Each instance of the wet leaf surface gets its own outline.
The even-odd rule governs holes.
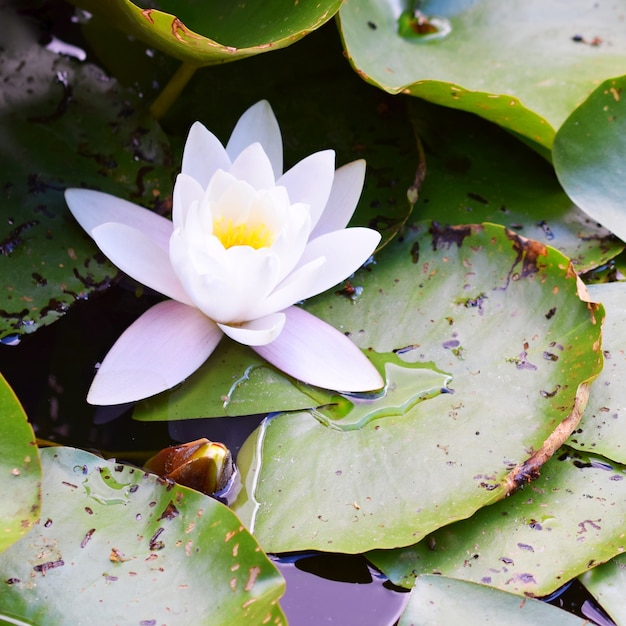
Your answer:
[[[398,35],[398,19],[403,9],[396,1],[365,0],[361,2],[346,2],[339,13],[341,30],[349,58],[357,71],[364,79],[392,93],[407,93],[435,103],[475,113],[521,136],[546,154],[552,144],[555,132],[575,107],[581,103],[600,80],[625,73],[626,42],[620,25],[624,8],[623,3],[590,5],[582,0],[547,7],[541,0],[510,4],[492,0],[445,2],[432,0],[419,8],[428,16],[442,18],[450,23],[451,31],[445,36],[428,40]]]
[[[420,222],[381,252],[375,263],[354,276],[364,291],[354,303],[330,292],[306,304],[310,311],[341,328],[361,347],[381,354],[393,353],[400,362],[417,365],[447,375],[446,388],[399,411],[394,396],[372,401],[371,408],[377,419],[356,420],[362,428],[347,428],[309,412],[282,414],[268,420],[243,446],[238,461],[246,487],[235,508],[269,551],[287,551],[313,548],[327,551],[360,552],[372,547],[409,545],[439,527],[468,516],[481,507],[505,495],[507,474],[539,448],[574,408],[579,385],[599,372],[602,362],[599,346],[602,310],[582,302],[577,295],[576,277],[567,260],[557,251],[491,224],[444,228]],[[424,390],[417,386],[416,397]]]
[[[86,613],[93,624],[135,623],[142,624],[208,624],[257,623],[286,624],[277,602],[284,589],[282,578],[259,548],[257,543],[227,507],[194,491],[159,479],[136,468],[104,460],[89,453],[69,448],[48,448],[41,453],[44,475],[41,523],[25,538],[0,555],[0,603],[4,610],[37,623],[56,624],[83,623]]]
[[[18,540],[29,531],[39,517],[41,469],[34,433],[19,402],[0,373],[0,473],[3,483],[0,511],[1,528],[0,537],[0,552]]]
[[[342,4],[340,0],[324,0],[314,3],[296,3],[286,0],[225,4],[216,0],[200,3],[189,0],[164,0],[158,3],[159,9],[145,8],[146,3],[134,3],[127,0],[110,0],[105,3],[94,0],[72,0],[75,5],[102,16],[129,34],[153,47],[184,61],[199,66],[218,64],[237,60],[290,45],[330,20]]]
[[[559,130],[554,144],[554,165],[561,184],[570,197],[591,217],[613,231],[621,240],[626,240],[626,210],[623,205],[626,192],[626,94],[622,93],[626,84],[626,75],[605,81],[574,111]]]
[[[410,587],[418,574],[435,573],[484,584],[523,596],[542,596],[550,593],[572,578],[610,559],[625,550],[623,520],[626,509],[626,468],[601,457],[563,448],[560,454],[544,465],[539,479],[507,499],[482,509],[469,519],[443,528],[412,547],[393,551],[377,551],[370,553],[369,558],[396,583]]]
[[[461,623],[467,626],[482,625],[486,623],[505,624],[512,626],[535,626],[539,624],[552,624],[556,626],[581,626],[587,622],[557,608],[529,598],[521,602],[519,597],[484,586],[441,576],[421,575],[415,581],[409,602],[397,626],[414,626],[432,624],[450,624]]]
[[[0,76],[3,86],[0,102],[0,130],[3,138],[0,148],[0,193],[3,217],[0,227],[0,337],[29,333],[58,319],[74,303],[88,299],[90,295],[109,286],[117,272],[103,257],[73,219],[65,205],[63,190],[69,186],[98,188],[163,210],[159,200],[163,181],[169,186],[169,175],[161,166],[170,159],[166,138],[141,110],[139,98],[131,92],[122,89],[94,65],[83,65],[41,48],[25,22],[15,20],[8,10],[2,12],[3,28],[0,43],[6,50],[0,62]]]

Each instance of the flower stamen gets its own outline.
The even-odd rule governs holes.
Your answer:
[[[219,217],[213,220],[213,233],[220,241],[225,249],[235,246],[249,246],[255,249],[258,249],[271,246],[274,240],[274,234],[268,226],[262,223],[258,224],[252,224],[246,223],[234,224],[232,219],[228,219],[223,217]]]

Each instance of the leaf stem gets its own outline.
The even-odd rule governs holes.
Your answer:
[[[178,98],[180,94],[198,68],[198,66],[187,62],[183,62],[172,76],[161,92],[154,101],[150,107],[150,112],[156,120],[162,119],[172,105]]]

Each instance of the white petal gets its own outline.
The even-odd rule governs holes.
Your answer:
[[[381,237],[379,233],[371,229],[358,227],[328,233],[317,238],[308,244],[296,268],[276,289],[266,300],[258,305],[254,311],[255,315],[265,315],[271,312],[281,310],[295,303],[323,292],[336,285],[356,271],[373,253]]]
[[[282,140],[279,125],[269,103],[263,100],[250,107],[241,117],[236,125],[226,146],[226,151],[232,162],[246,148],[253,143],[257,142],[261,144],[272,165],[275,179],[281,176],[283,167]]]
[[[248,182],[254,189],[269,189],[275,186],[275,178],[270,160],[264,151],[260,143],[256,142],[246,148],[237,156],[229,170],[229,173],[238,179]]]
[[[253,320],[237,326],[233,326],[224,324],[218,324],[218,327],[228,336],[234,340],[242,344],[252,346],[263,346],[275,340],[280,334],[283,329],[285,323],[286,317],[284,313],[275,313],[265,317]]]
[[[193,204],[202,202],[204,195],[204,189],[196,179],[188,175],[182,173],[177,176],[173,192],[173,197],[172,220],[174,228],[180,228],[184,226],[188,210]]]
[[[277,339],[267,345],[252,348],[261,356],[282,371],[304,382],[328,389],[349,392],[369,391],[382,388],[384,381],[376,369],[360,350],[342,333],[318,318],[297,307],[290,307],[284,311],[287,318],[284,329]]]
[[[71,188],[64,191],[67,204],[75,218],[87,233],[93,236],[92,232],[96,227],[109,222],[115,222],[136,228],[164,249],[168,248],[173,226],[171,221],[151,211],[140,206],[106,193],[85,189]]]
[[[213,175],[218,169],[228,170],[231,162],[225,149],[215,135],[199,122],[195,122],[190,129],[184,148],[182,162],[182,173],[188,175],[196,180],[205,189]]]
[[[332,187],[327,204],[320,218],[311,235],[311,239],[332,231],[344,229],[354,213],[364,184],[366,165],[364,160],[358,160],[343,166],[336,170]]]
[[[334,175],[335,153],[331,150],[325,150],[308,156],[297,164],[276,181],[277,185],[286,186],[291,204],[302,203],[309,205],[311,213],[311,227],[314,228],[321,216],[328,201],[333,183]]]
[[[168,252],[162,249],[140,231],[122,224],[108,223],[94,229],[92,235],[97,244],[107,257],[121,270],[139,282],[179,302],[187,304],[191,303],[172,267]]]
[[[199,368],[214,350],[223,335],[217,326],[196,309],[170,300],[159,303],[147,311],[122,334],[104,359],[91,386],[87,399],[90,404],[104,405],[119,404],[139,400],[172,388]]]

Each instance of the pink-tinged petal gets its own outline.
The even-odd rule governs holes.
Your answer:
[[[140,206],[106,193],[87,189],[71,188],[65,191],[65,197],[69,208],[75,218],[87,233],[93,236],[92,231],[100,225],[111,222],[120,223],[138,229],[163,249],[168,250],[169,240],[173,230],[173,226],[171,221],[151,211]]]
[[[242,344],[252,346],[263,346],[275,340],[280,334],[285,324],[286,318],[285,313],[275,313],[265,317],[253,320],[236,326],[224,324],[218,324],[218,327],[228,336],[234,340]]]
[[[124,224],[108,223],[94,229],[92,235],[98,246],[107,257],[121,270],[139,282],[181,303],[192,304],[173,269],[168,252],[158,246],[141,232]]]
[[[202,187],[206,188],[213,174],[219,169],[228,170],[231,162],[225,149],[215,135],[199,122],[195,122],[190,129],[184,148],[182,162],[182,173],[188,175],[197,180]]]
[[[256,189],[269,189],[275,186],[275,178],[270,160],[264,151],[260,143],[255,142],[243,150],[237,157],[228,171],[233,176],[246,182]]]
[[[343,166],[336,170],[332,187],[327,204],[320,218],[311,235],[311,239],[332,231],[344,229],[354,213],[364,185],[366,165],[365,160],[358,160]]]
[[[372,391],[383,387],[384,381],[376,369],[362,352],[342,333],[320,319],[297,307],[290,307],[284,311],[287,319],[284,327],[278,338],[269,344],[252,348],[261,356],[282,371],[303,382],[328,389],[349,392]]]
[[[201,203],[203,199],[205,191],[197,180],[188,175],[182,173],[177,176],[173,192],[173,197],[172,220],[174,228],[180,228],[184,226],[189,208],[195,203]]]
[[[296,268],[274,291],[269,297],[254,309],[255,314],[260,316],[283,309],[295,303],[323,292],[339,283],[355,272],[373,253],[381,237],[378,232],[367,228],[355,227],[325,234],[309,242]]]
[[[256,142],[261,144],[272,165],[275,180],[282,174],[283,162],[283,155],[282,140],[279,126],[271,107],[266,100],[262,100],[251,107],[241,116],[236,125],[226,146],[226,151],[233,162],[241,152],[250,145]]]
[[[330,195],[334,177],[335,153],[331,150],[325,150],[313,154],[303,159],[276,181],[276,185],[286,186],[291,204],[302,203],[309,205],[311,213],[311,227],[314,228],[321,216],[328,201]]]
[[[214,350],[223,335],[214,323],[196,309],[171,300],[162,302],[149,309],[122,334],[106,356],[98,370],[87,397],[89,403],[97,405],[111,405],[136,401],[156,394],[171,388],[186,378],[201,366]]]

